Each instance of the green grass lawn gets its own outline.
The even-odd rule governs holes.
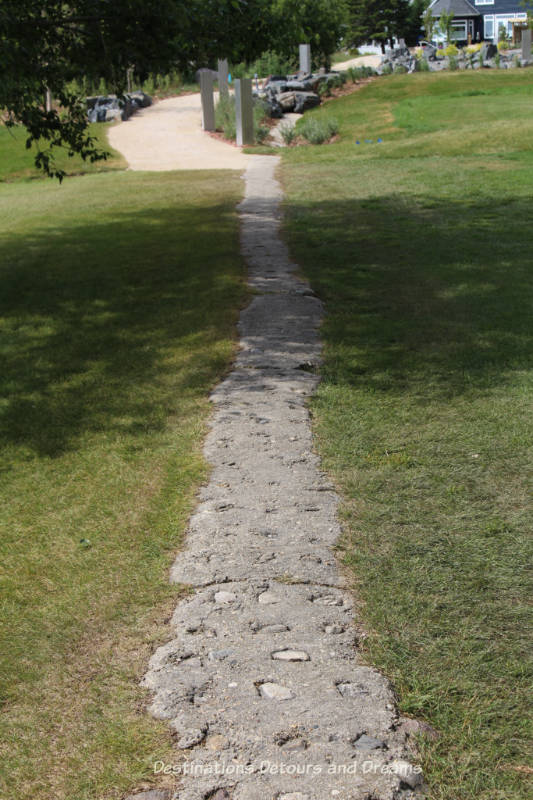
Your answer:
[[[238,172],[149,174],[125,172],[83,176],[63,181],[22,181],[0,185],[0,441],[1,445],[0,558],[0,678],[2,714],[0,718],[1,796],[27,800],[100,800],[119,797],[150,780],[152,762],[157,758],[175,761],[169,729],[144,713],[145,694],[138,686],[152,649],[168,635],[167,620],[183,587],[168,586],[168,569],[179,546],[197,486],[207,477],[201,449],[209,409],[207,392],[226,370],[233,354],[236,317],[245,296],[235,205],[243,190]]]
[[[25,144],[27,136],[25,128],[21,126],[7,128],[0,122],[0,183],[26,179],[42,179],[42,173],[35,167],[34,160],[36,152],[36,146],[26,150]],[[53,153],[56,167],[63,170],[67,175],[78,175],[120,169],[125,169],[126,163],[123,158],[117,152],[112,150],[107,142],[106,131],[112,123],[89,125],[89,132],[96,140],[96,144],[100,149],[109,153],[109,157],[105,160],[98,161],[92,164],[78,156],[69,158],[67,148],[53,148]],[[46,145],[42,144],[44,150]]]
[[[398,76],[378,80],[354,95],[327,103],[313,114],[337,117],[341,141],[331,145],[288,149],[284,153],[283,178],[286,189],[286,234],[293,254],[325,302],[323,381],[311,406],[320,453],[344,497],[342,554],[352,573],[367,633],[365,648],[368,659],[392,677],[402,712],[428,720],[440,733],[438,741],[421,741],[422,760],[432,800],[520,800],[531,796],[531,622],[531,525],[533,348],[533,232],[530,222],[533,194],[533,74],[530,70]]]

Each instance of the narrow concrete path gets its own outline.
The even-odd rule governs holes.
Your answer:
[[[191,585],[194,591],[177,606],[171,623],[174,638],[155,652],[143,684],[153,692],[152,714],[169,722],[176,735],[176,764],[184,761],[174,797],[180,800],[328,800],[395,800],[413,798],[420,777],[406,760],[406,730],[396,712],[393,696],[384,677],[358,660],[353,604],[331,550],[340,532],[336,516],[338,499],[321,470],[313,446],[306,402],[318,383],[315,369],[321,353],[318,332],[323,307],[306,284],[297,278],[279,233],[281,189],[274,176],[278,158],[254,156],[246,172],[246,196],[239,208],[242,220],[242,245],[255,295],[240,319],[241,349],[233,369],[212,395],[215,410],[204,453],[214,469],[190,523],[185,549],[177,556],[171,580]]]
[[[242,153],[241,149],[214,138],[201,129],[201,102],[199,93],[170,98],[159,102],[148,108],[140,110],[127,121],[111,126],[108,132],[109,144],[124,156],[131,170],[153,171],[215,169],[245,169],[252,157]]]

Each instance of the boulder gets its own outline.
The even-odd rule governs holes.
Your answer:
[[[310,92],[303,92],[291,91],[279,94],[277,98],[279,104],[284,113],[290,112],[301,113],[320,104],[320,98],[316,93]]]
[[[320,98],[318,94],[311,92],[298,92],[296,95],[296,101],[294,109],[295,113],[302,113],[307,110],[315,107],[320,104]]]
[[[490,42],[484,42],[481,48],[481,54],[484,60],[492,59],[497,55],[498,49],[496,45]]]

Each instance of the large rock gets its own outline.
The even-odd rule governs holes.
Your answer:
[[[307,110],[315,107],[320,104],[320,98],[316,93],[310,92],[302,92],[291,91],[279,94],[277,99],[284,113],[293,112],[298,113],[302,113]]]
[[[494,58],[498,54],[498,49],[496,45],[490,42],[484,42],[481,48],[481,54],[483,59],[485,60]]]

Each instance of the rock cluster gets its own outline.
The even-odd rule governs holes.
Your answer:
[[[462,70],[466,69],[495,68],[505,69],[515,66],[525,66],[528,62],[523,61],[520,50],[502,52],[491,42],[484,42],[480,50],[471,54],[464,49],[459,49],[457,55],[440,57],[438,47],[425,41],[422,45],[422,56],[426,63],[429,71],[438,71],[447,70],[452,68]],[[405,45],[402,44],[386,51],[379,68],[380,74],[404,72],[411,73],[421,69],[421,63],[416,57]]]
[[[262,89],[256,92],[257,96],[265,102],[272,118],[280,118],[286,113],[301,113],[320,104],[319,88],[321,84],[328,84],[337,81],[340,77],[338,72],[327,73],[323,72],[304,75],[272,76],[267,79]]]
[[[152,99],[142,91],[138,91],[127,94],[122,98],[115,95],[101,96],[95,96],[86,98],[89,122],[107,122],[119,119],[126,120],[138,109],[147,107],[152,104]]]
[[[391,49],[388,49],[382,59],[380,67],[380,72],[384,72],[391,71],[398,72],[402,71],[410,73],[416,71],[417,61],[416,57],[412,54],[407,46],[401,44]]]

